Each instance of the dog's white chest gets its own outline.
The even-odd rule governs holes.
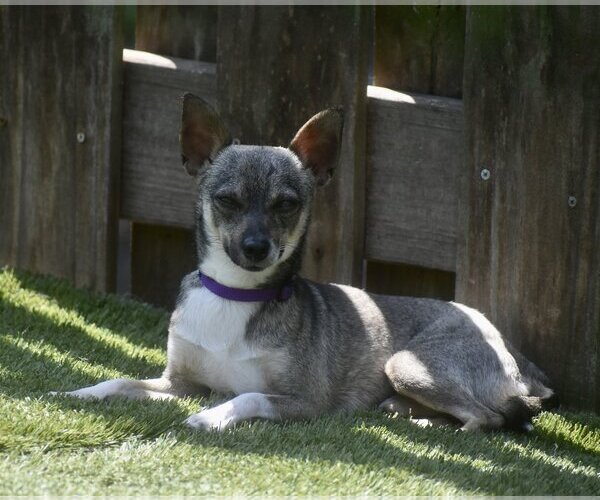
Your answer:
[[[263,360],[261,354],[245,340],[246,325],[259,306],[259,303],[247,303],[231,301],[220,298],[205,288],[198,288],[190,291],[184,301],[179,307],[173,322],[174,334],[194,345],[197,350],[193,355],[186,358],[193,359],[196,366],[191,367],[200,377],[203,384],[217,391],[239,393],[250,392],[262,392],[264,388]]]

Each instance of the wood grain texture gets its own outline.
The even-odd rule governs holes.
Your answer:
[[[368,261],[366,267],[366,289],[373,293],[381,294],[433,298],[443,300],[453,300],[455,292],[455,273],[398,263]]]
[[[373,228],[377,234],[374,241],[367,235],[367,246],[374,250],[374,245],[384,252],[381,257],[396,261],[405,259],[406,252],[410,249],[409,261],[417,260],[417,268],[402,266],[402,273],[398,273],[397,264],[390,264],[386,274],[382,262],[367,266],[382,281],[381,286],[387,286],[386,275],[397,277],[403,281],[397,285],[405,295],[422,295],[425,291],[431,296],[446,297],[449,289],[447,274],[434,269],[426,270],[418,266],[438,267],[455,269],[451,257],[455,251],[455,220],[450,213],[444,214],[443,207],[448,205],[448,198],[444,196],[440,207],[435,199],[435,193],[443,189],[442,179],[448,179],[457,155],[450,156],[450,169],[444,170],[442,164],[434,163],[433,171],[428,171],[427,159],[431,153],[443,162],[435,140],[429,147],[426,143],[428,134],[420,134],[416,143],[404,142],[409,152],[417,153],[412,159],[400,152],[401,157],[408,162],[411,182],[396,177],[404,172],[396,167],[394,181],[381,185],[387,193],[397,186],[399,192],[388,206],[380,200],[377,206],[383,215],[382,227],[376,227],[367,222],[367,228]],[[401,91],[458,98],[462,95],[465,19],[465,7],[445,5],[377,5],[376,10],[376,28],[374,62],[374,85]],[[402,227],[394,227],[393,220],[396,216],[401,218]],[[372,275],[366,279],[369,286],[376,286]],[[424,148],[421,155],[416,148],[417,144]],[[402,254],[394,255],[394,249],[400,249]],[[394,129],[389,128],[386,135],[392,134]],[[441,175],[432,179],[428,174]],[[425,249],[422,255],[419,249],[424,245]],[[427,283],[427,290],[423,290],[423,282]],[[443,223],[444,219],[451,221],[449,225]],[[451,178],[449,188],[455,184]],[[441,241],[440,249],[434,246]],[[384,177],[376,177],[381,181],[385,181]],[[435,290],[436,278],[439,289]],[[413,171],[410,164],[418,168]],[[409,136],[402,136],[400,142]],[[435,216],[429,220],[429,213]],[[416,166],[425,166],[423,170]],[[436,232],[441,226],[441,233]]]
[[[458,193],[457,177],[463,163],[463,117],[461,101],[455,99],[402,93],[376,87],[369,87],[367,153],[368,170],[366,224],[366,255],[368,259],[401,263],[454,272],[456,261],[456,237]]]
[[[197,266],[193,231],[186,229],[137,223],[135,235],[132,239],[131,254],[132,261],[131,296],[170,310],[174,308],[180,285],[181,279]]]
[[[456,5],[394,5],[377,5],[376,10],[376,26],[374,72],[374,84],[406,92],[412,92],[451,97],[460,97],[462,90],[465,20],[465,7]]]
[[[470,7],[467,19],[464,102],[467,146],[464,211],[461,218],[465,234],[465,246],[460,250],[458,263],[457,298],[484,311],[517,346],[547,372],[556,387],[562,402],[581,408],[600,410],[600,143],[600,30],[600,10],[594,7]],[[490,169],[491,178],[484,182],[479,174],[482,168]],[[573,208],[568,204],[570,195],[578,200]]]
[[[120,97],[122,37],[121,9],[117,7],[3,7],[0,12],[0,114],[7,122],[0,129],[0,213],[0,263],[67,278],[77,286],[105,291],[114,289],[116,274],[117,193],[120,144]],[[86,134],[82,143],[77,140],[77,133]]]
[[[317,280],[361,284],[364,231],[365,126],[368,55],[371,44],[372,8],[357,6],[228,6],[219,8],[218,49],[218,88],[220,108],[236,137],[246,144],[266,144],[287,146],[298,128],[315,113],[327,107],[342,105],[345,110],[345,124],[340,165],[331,183],[317,193],[314,208],[314,219],[310,231],[302,274]]]
[[[186,92],[194,92],[215,105],[216,99],[216,77],[214,64],[155,55],[137,51],[124,50],[123,147],[121,185],[121,216],[135,221],[192,228],[196,191],[195,180],[186,173],[181,164],[180,147],[178,138],[181,116],[181,97]]]
[[[188,243],[193,240],[193,210],[195,202],[195,182],[182,170],[178,137],[180,125],[181,104],[179,99],[184,92],[194,92],[214,103],[215,88],[214,65],[196,63],[200,59],[208,63],[216,62],[216,6],[157,6],[147,5],[137,7],[136,48],[169,57],[187,58],[174,60],[178,71],[163,71],[145,88],[146,77],[143,66],[128,67],[127,76],[139,84],[133,93],[126,92],[127,111],[134,124],[140,116],[145,118],[142,128],[132,129],[132,154],[127,156],[127,164],[138,168],[126,171],[129,179],[142,189],[143,196],[131,200],[132,234],[132,292],[144,300],[168,308],[172,307],[182,276],[196,267],[194,247]],[[177,230],[134,222],[139,220],[172,225],[183,225],[186,229]],[[135,136],[139,147],[146,145],[145,151],[136,153]]]
[[[199,6],[189,5],[144,5],[137,8],[136,23],[136,48],[142,50],[153,53],[174,56],[195,61],[216,62],[216,55],[217,7],[206,5]]]

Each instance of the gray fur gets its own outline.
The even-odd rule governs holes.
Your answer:
[[[195,271],[184,278],[169,330],[168,363],[162,378],[151,381],[123,381],[113,386],[113,393],[133,397],[163,397],[199,394],[212,388],[243,394],[218,407],[195,414],[186,422],[196,428],[223,429],[247,418],[258,417],[280,420],[312,418],[335,412],[349,412],[381,405],[383,409],[417,417],[441,415],[460,421],[466,430],[507,426],[523,427],[553,394],[543,373],[509,344],[489,321],[477,312],[458,304],[419,298],[378,296],[348,286],[316,283],[298,277],[317,176],[329,175],[335,163],[341,129],[335,109],[314,117],[294,138],[295,149],[303,151],[301,156],[289,149],[253,146],[225,145],[206,160],[188,144],[183,150],[194,156],[199,185],[196,215],[199,269],[231,287],[277,287],[293,279],[293,295],[289,300],[234,307],[223,320],[226,325],[243,324],[242,334],[220,347],[210,347],[194,330],[194,307],[201,307],[208,299]],[[269,240],[270,254],[258,265],[245,259],[241,247],[244,236],[255,233]],[[313,149],[315,131],[336,138],[326,151]],[[198,122],[217,123],[213,110],[194,100],[194,110],[211,116]],[[105,397],[107,392],[86,388],[71,394]],[[282,210],[278,202],[293,199],[292,206]],[[215,324],[214,336],[228,335]],[[238,372],[248,380],[231,380]],[[222,125],[214,142],[224,135]],[[331,165],[322,159],[333,158]],[[311,169],[318,164],[319,173]]]

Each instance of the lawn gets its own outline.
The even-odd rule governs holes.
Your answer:
[[[181,425],[186,416],[220,399],[218,394],[209,400],[149,401],[130,402],[119,398],[106,403],[47,396],[47,391],[72,389],[114,377],[146,377],[159,375],[165,362],[167,312],[115,296],[75,290],[63,281],[0,268],[0,495],[32,495],[101,494],[114,495],[215,494],[461,495],[465,494],[540,495],[591,495],[600,493],[600,416],[566,411],[542,414],[535,420],[535,430],[527,436],[507,433],[466,433],[446,428],[421,428],[404,420],[373,411],[351,416],[330,417],[304,423],[282,424],[255,422],[221,434],[193,432]]]

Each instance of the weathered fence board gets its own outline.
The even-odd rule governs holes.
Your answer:
[[[217,7],[206,5],[145,5],[137,8],[136,15],[136,48],[148,52],[173,56],[198,61],[212,62],[216,61],[216,55]]]
[[[196,191],[195,182],[182,168],[178,135],[181,117],[181,96],[186,92],[194,92],[214,104],[216,100],[216,68],[214,64],[161,56],[138,51],[125,50],[123,56],[124,64],[123,130],[123,155],[121,199],[121,216],[135,221],[188,228],[193,228],[193,212]]]
[[[116,271],[117,195],[120,148],[120,95],[122,44],[121,9],[117,7],[11,7],[0,7],[0,117],[6,120],[0,130],[0,221],[0,262],[67,278],[76,285],[103,290],[114,290]]]
[[[457,178],[463,163],[463,130],[461,101],[454,99],[401,93],[377,87],[369,87],[367,156],[369,177],[367,185],[366,224],[366,255],[369,259],[409,264],[454,272],[456,258]]]
[[[462,92],[465,16],[465,6],[413,5],[377,5],[376,10],[376,29],[374,53],[374,85],[401,91],[450,97],[460,97]],[[424,267],[412,264],[400,263],[395,259],[386,263],[367,261],[367,285],[370,290],[393,294],[425,296],[440,298],[453,298],[454,263],[450,264],[452,271],[443,271],[429,267],[437,264],[429,258],[424,259]],[[414,215],[421,202],[413,196],[414,190],[408,191],[406,179],[396,178],[400,192],[409,194],[406,205],[407,212],[397,212],[401,218],[403,213]],[[411,235],[407,240],[408,248],[404,247],[405,243],[396,230],[389,225],[395,215],[388,210],[387,230],[396,235],[393,245],[387,244],[388,252],[394,248],[415,250]],[[428,238],[433,244],[437,237],[425,234],[420,228],[431,228],[431,222],[422,220],[426,213],[422,213],[415,220],[417,241],[422,246]],[[426,174],[438,175],[440,171],[430,172],[424,168],[420,179],[425,181],[423,188],[433,182],[434,190],[426,189],[430,196],[435,192],[436,180],[429,178]],[[445,255],[446,263],[443,268],[449,269],[450,255],[454,253],[454,244],[450,253],[443,248],[437,249],[427,246],[426,255],[432,250],[439,255]],[[430,150],[435,155],[435,142],[424,150],[425,156],[418,159],[423,164],[428,164]],[[448,234],[444,228],[446,240],[443,246],[448,246]],[[455,222],[453,218],[449,230],[454,231]],[[422,135],[419,144],[426,142],[426,136]],[[414,151],[414,146],[408,142],[409,150]],[[405,174],[404,170],[398,169],[398,174]],[[419,184],[417,192],[423,192]],[[442,178],[448,174],[441,171]],[[436,211],[435,204],[429,207]],[[384,238],[380,245],[386,245]]]
[[[465,6],[455,5],[377,5],[376,10],[376,27],[374,69],[374,81],[376,85],[406,92],[413,92],[450,97],[460,97],[462,90],[465,21]]]
[[[457,298],[484,311],[502,329],[512,342],[541,366],[553,381],[563,402],[582,408],[600,410],[600,84],[600,10],[594,7],[470,7],[467,20],[464,97],[468,172],[463,191],[465,246],[458,256]],[[487,181],[481,177],[483,168],[492,173]]]
[[[309,235],[303,270],[305,275],[318,280],[361,284],[364,231],[364,166],[366,95],[369,50],[371,46],[372,8],[357,6],[330,6],[326,8],[311,6],[228,6],[219,8],[218,80],[219,104],[234,133],[244,143],[262,143],[287,146],[298,128],[312,115],[326,107],[342,105],[346,112],[340,166],[331,183],[317,194],[314,207],[314,219]]]
[[[182,276],[197,267],[194,247],[187,243],[193,239],[191,229],[182,229],[175,231],[170,227],[135,223],[131,224],[132,244],[132,274],[131,291],[134,296],[168,308],[173,306]],[[217,10],[215,6],[169,6],[147,5],[137,7],[136,38],[136,48],[164,55],[205,61],[211,63],[216,62],[216,18]],[[165,182],[184,183],[191,188],[194,183],[189,177],[184,181],[181,169],[175,175],[170,176],[180,163],[178,142],[173,141],[179,129],[180,105],[169,98],[162,102],[172,118],[177,117],[176,121],[170,119],[161,131],[170,142],[165,150],[169,156],[164,163],[156,165],[160,171],[158,178]],[[191,195],[177,200],[175,207],[183,210],[188,221],[193,212],[192,190],[185,190]],[[194,91],[205,96],[205,81],[201,77],[180,91]],[[178,155],[178,162],[171,162],[172,155]],[[158,291],[157,282],[161,285]]]
[[[136,297],[142,297],[146,302],[170,309],[174,306],[182,278],[196,267],[195,243],[192,230],[176,227],[170,227],[159,225],[147,225],[143,223],[136,223],[137,229],[131,242],[131,254],[133,262],[131,268],[131,294]]]

